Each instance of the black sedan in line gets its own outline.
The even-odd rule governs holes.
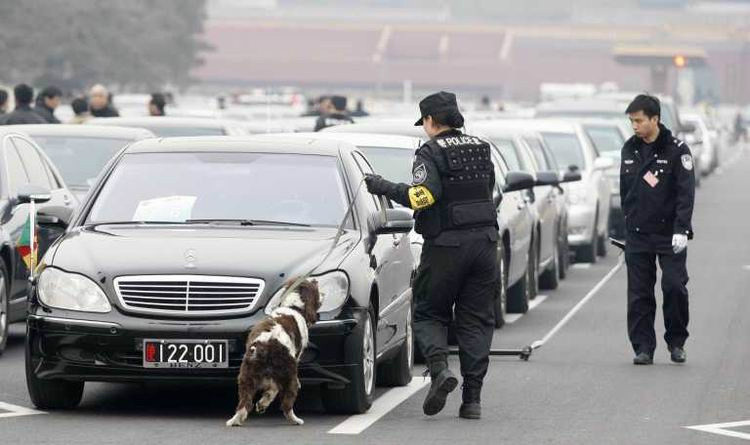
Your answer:
[[[121,151],[100,178],[66,232],[44,256],[32,288],[26,345],[26,377],[32,403],[42,409],[69,408],[79,404],[86,381],[123,382],[236,379],[248,331],[273,307],[285,282],[312,269],[324,296],[319,322],[310,329],[310,344],[301,359],[300,376],[303,385],[320,385],[323,404],[331,412],[361,413],[370,408],[375,384],[406,385],[411,379],[413,360],[410,274],[413,262],[407,235],[413,225],[411,214],[375,199],[364,190],[362,179],[367,170],[365,157],[352,144],[319,140],[206,137],[141,140]]]

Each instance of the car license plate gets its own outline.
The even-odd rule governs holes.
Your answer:
[[[185,368],[228,368],[228,340],[177,340],[143,339],[143,366],[147,368],[162,368],[166,369]]]

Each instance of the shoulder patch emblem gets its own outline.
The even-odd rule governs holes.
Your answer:
[[[445,148],[447,146],[446,142],[442,139],[436,139],[436,141],[441,148]]]
[[[693,169],[693,163],[692,156],[688,154],[685,154],[681,156],[681,161],[682,165],[685,169],[689,171]]]
[[[425,164],[421,163],[413,169],[413,176],[412,181],[413,185],[419,185],[425,182],[427,178],[427,172]]]

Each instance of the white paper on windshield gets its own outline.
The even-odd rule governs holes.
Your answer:
[[[140,201],[133,216],[133,221],[158,221],[183,222],[191,218],[192,210],[197,198],[194,196],[169,196]]]

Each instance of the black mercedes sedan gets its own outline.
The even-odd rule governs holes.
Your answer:
[[[330,412],[360,413],[370,408],[375,384],[406,385],[411,379],[413,360],[410,275],[414,264],[407,235],[413,224],[410,213],[367,195],[361,178],[372,169],[365,158],[351,143],[320,140],[199,137],[142,140],[123,150],[110,162],[65,233],[44,255],[31,289],[26,346],[26,377],[31,400],[39,409],[72,408],[80,402],[86,381],[123,382],[236,379],[248,330],[266,315],[286,281],[311,271],[325,297],[318,322],[310,330],[310,345],[301,358],[300,377],[303,385],[319,385],[323,403]]]

